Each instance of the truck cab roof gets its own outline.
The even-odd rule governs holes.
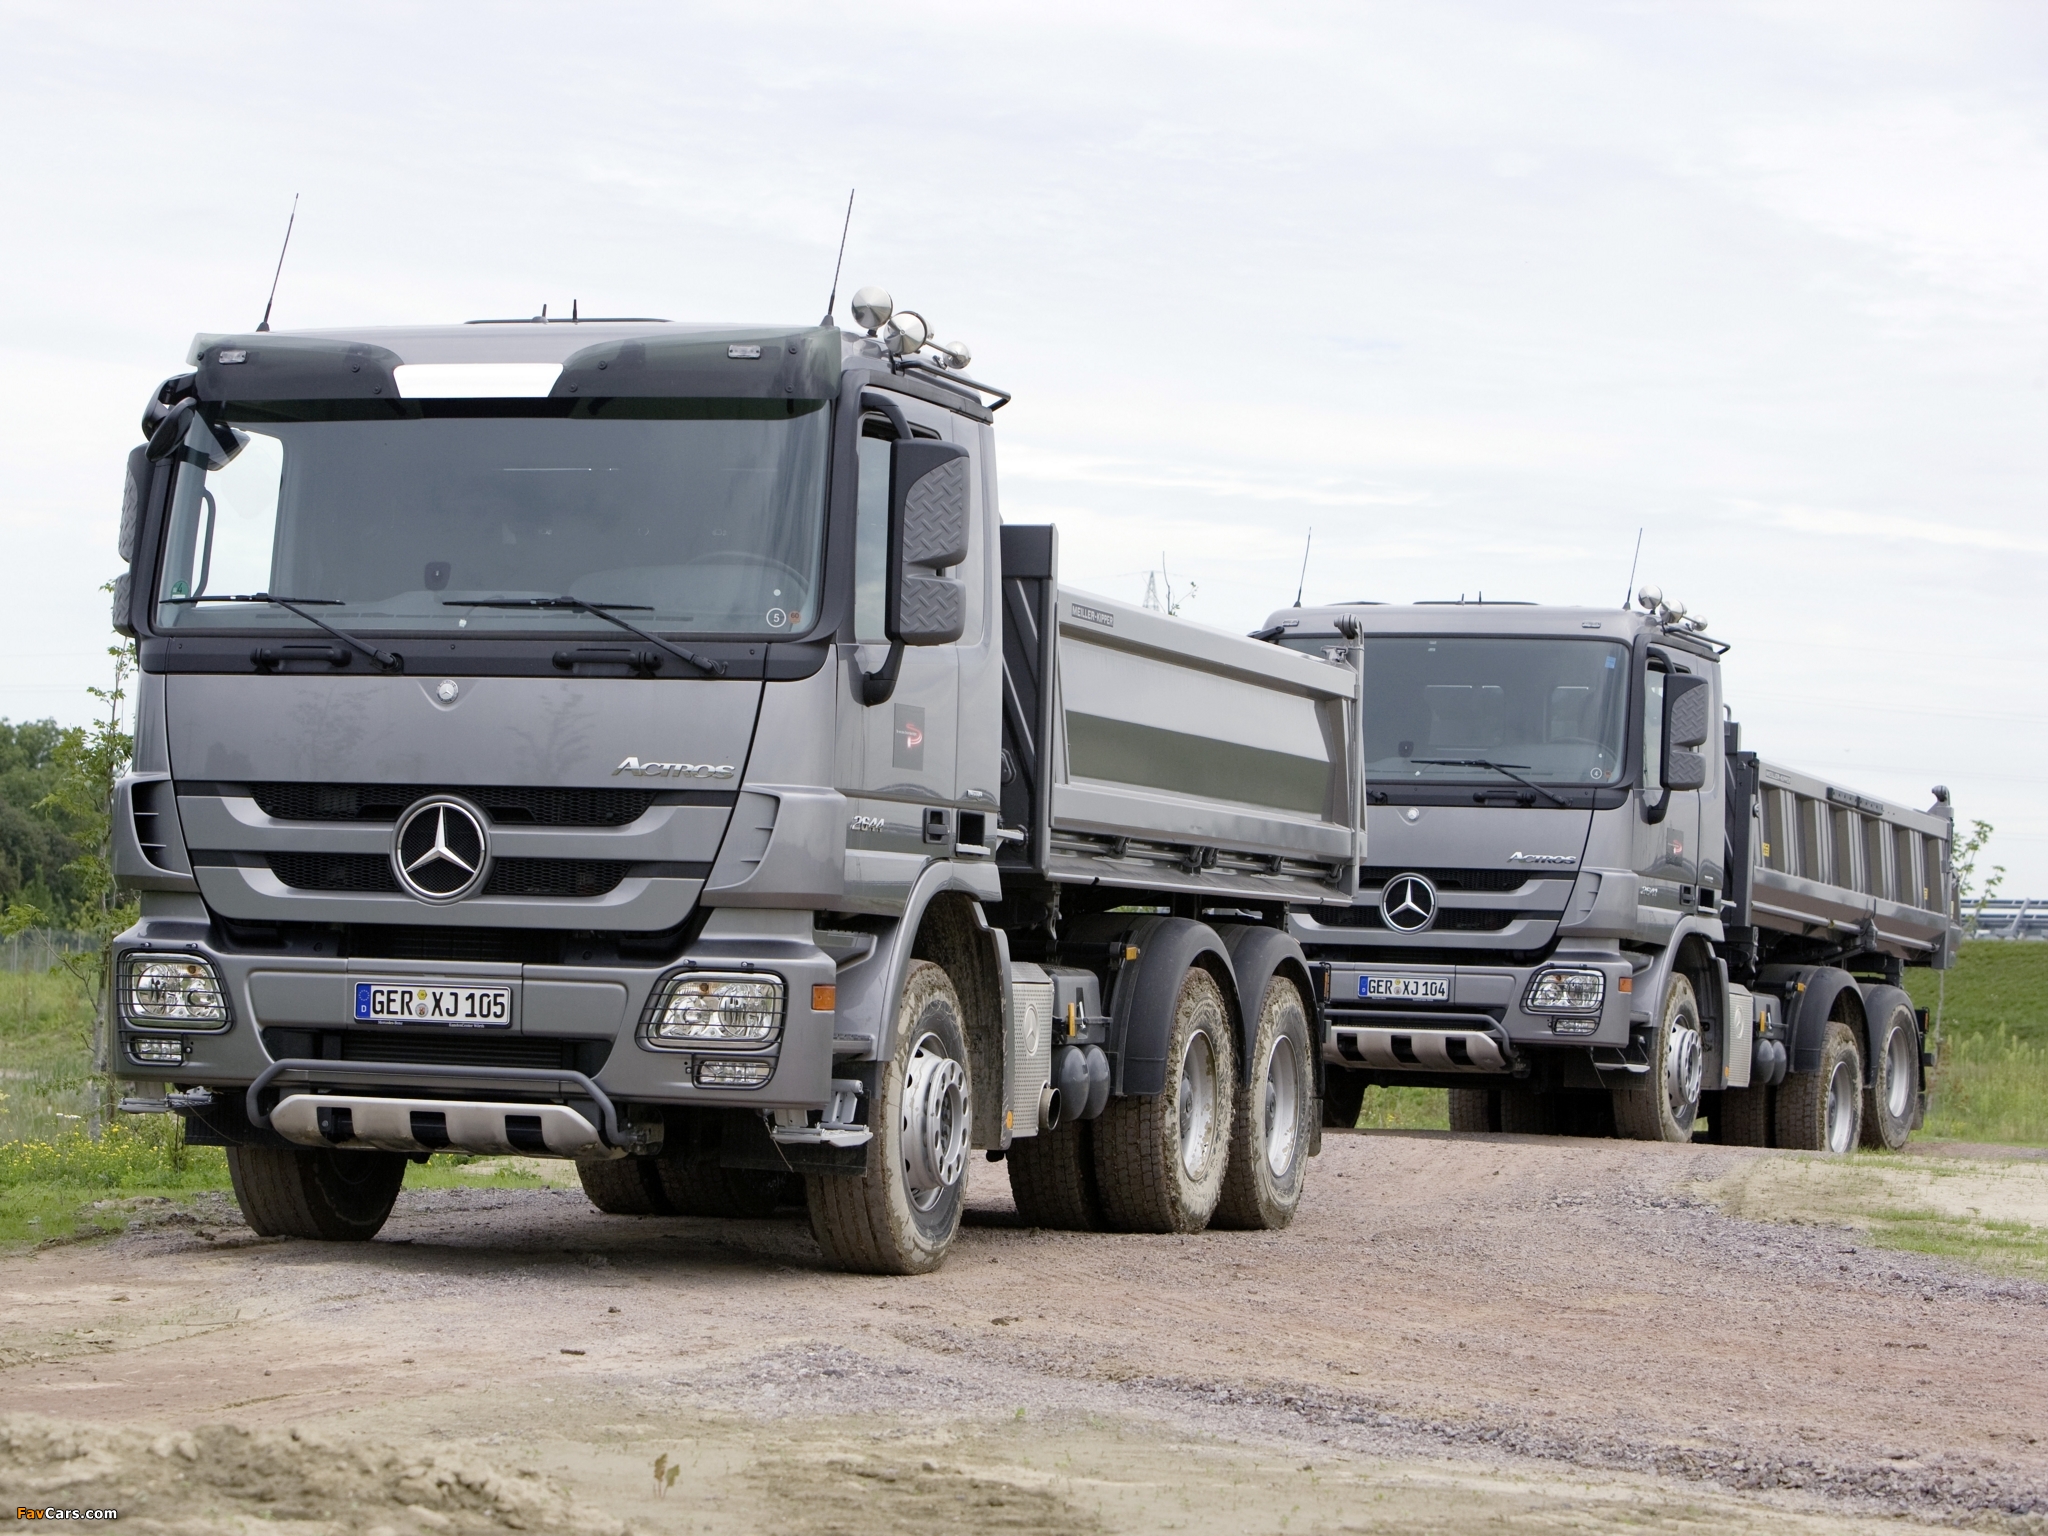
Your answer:
[[[1628,641],[1643,633],[1710,657],[1719,653],[1721,642],[1707,641],[1693,631],[1663,626],[1651,613],[1617,608],[1487,602],[1400,604],[1362,603],[1294,607],[1273,611],[1258,633],[1278,643],[1313,637],[1337,637],[1339,617],[1355,621],[1367,635],[1483,635],[1603,637]]]

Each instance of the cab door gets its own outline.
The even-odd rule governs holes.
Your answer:
[[[1674,928],[1680,916],[1696,905],[1700,862],[1701,790],[1669,790],[1664,786],[1666,686],[1672,677],[1692,673],[1695,664],[1653,646],[1646,653],[1642,685],[1640,782],[1634,865],[1638,878],[1638,927],[1652,940]]]

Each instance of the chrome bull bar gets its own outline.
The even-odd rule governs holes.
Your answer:
[[[1332,1019],[1331,1030],[1339,1055],[1349,1064],[1388,1071],[1464,1072],[1501,1074],[1511,1069],[1503,1040],[1489,1032],[1471,1029],[1379,1026],[1361,1027]]]

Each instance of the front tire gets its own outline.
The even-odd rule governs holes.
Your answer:
[[[1690,1141],[1699,1113],[1703,1081],[1703,1040],[1696,996],[1689,978],[1675,973],[1668,988],[1659,1025],[1651,1043],[1649,1080],[1636,1087],[1616,1090],[1611,1094],[1616,1132],[1620,1138],[1681,1143]]]
[[[1863,1147],[1899,1150],[1905,1146],[1913,1128],[1919,1085],[1919,1024],[1909,999],[1894,993],[1882,1010],[1869,1084],[1865,1091],[1860,1138]]]
[[[603,1214],[640,1217],[672,1214],[651,1156],[630,1156],[618,1159],[578,1159],[576,1166],[582,1189],[593,1206]]]
[[[402,1153],[367,1151],[236,1146],[225,1149],[233,1188],[245,1221],[258,1235],[332,1241],[368,1241],[386,1222],[404,1181],[406,1158]]]
[[[912,961],[897,1014],[896,1046],[881,1075],[880,1091],[868,1109],[873,1134],[865,1173],[858,1175],[806,1174],[805,1184],[812,1229],[829,1263],[853,1272],[906,1275],[937,1270],[958,1233],[964,1206],[972,1106],[960,1001],[947,972],[928,961]]]
[[[1296,1213],[1305,1183],[1309,1149],[1314,1130],[1315,1098],[1312,1088],[1312,1050],[1307,1013],[1300,993],[1292,982],[1277,976],[1270,981],[1252,1043],[1249,1074],[1237,1096],[1222,1191],[1210,1223],[1216,1227],[1243,1230],[1277,1230],[1288,1226]]]
[[[1860,1136],[1864,1092],[1861,1053],[1851,1027],[1841,1020],[1828,1021],[1817,1072],[1789,1074],[1776,1091],[1775,1117],[1778,1147],[1785,1149],[1829,1152],[1840,1155],[1854,1151]]]
[[[1221,1196],[1235,1105],[1236,1078],[1231,1023],[1220,986],[1208,972],[1195,966],[1182,979],[1167,1047],[1168,1077],[1163,1093],[1114,1099],[1095,1123],[1093,1136],[1098,1188],[1110,1228],[1126,1232],[1195,1233],[1206,1227]]]
[[[1326,1068],[1321,1107],[1321,1124],[1327,1128],[1351,1130],[1356,1129],[1362,1113],[1364,1096],[1368,1086],[1363,1073],[1329,1064]]]

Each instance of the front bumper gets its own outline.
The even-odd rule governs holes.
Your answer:
[[[224,1028],[178,1031],[121,1016],[116,1029],[120,1076],[241,1092],[283,1060],[333,1064],[334,1087],[374,1075],[377,1095],[445,1098],[447,1068],[475,1067],[479,1079],[499,1077],[490,1099],[527,1099],[503,1087],[504,1071],[581,1073],[615,1104],[814,1110],[832,1103],[833,1013],[813,1008],[814,988],[833,984],[836,964],[811,939],[808,913],[723,914],[679,958],[661,965],[429,961],[337,956],[332,938],[296,948],[256,951],[227,947],[208,924],[147,918],[115,941],[115,965],[132,952],[197,955],[215,966],[232,1015]],[[639,1028],[656,984],[690,963],[723,971],[748,968],[782,979],[785,991],[783,1026],[778,1044],[758,1050],[666,1049],[646,1045]],[[368,1024],[354,1019],[355,984],[362,980],[507,987],[511,994],[510,1022],[500,1028]],[[768,1080],[747,1088],[699,1086],[698,1061],[729,1058],[773,1062]],[[536,1081],[530,1102],[560,1102],[565,1096]],[[318,1087],[317,1072],[295,1067],[291,1075],[298,1087]]]
[[[1611,951],[1587,955],[1556,954],[1532,966],[1383,964],[1352,958],[1327,961],[1325,978],[1328,1024],[1323,1059],[1336,1066],[1390,1073],[1504,1075],[1523,1053],[1560,1048],[1625,1047],[1629,1041],[1633,970],[1628,960]],[[1563,969],[1600,971],[1606,980],[1597,1013],[1560,1014],[1529,1012],[1522,1006],[1532,983],[1542,972]],[[1367,999],[1367,979],[1423,983],[1412,991],[1445,993],[1434,999],[1398,1000]]]

